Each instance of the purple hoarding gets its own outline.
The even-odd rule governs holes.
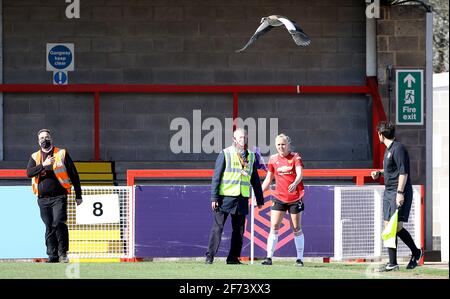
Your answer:
[[[197,257],[204,256],[207,246],[209,233],[212,223],[212,214],[210,210],[210,186],[179,185],[177,186],[136,186],[135,195],[135,256],[144,258],[153,257]],[[333,256],[334,242],[334,186],[305,186],[305,209],[303,213],[302,228],[305,235],[305,256]],[[264,257],[266,238],[270,228],[270,201],[268,196],[262,210],[255,209],[255,257]],[[295,247],[287,216],[280,229],[279,246],[274,256],[296,256]],[[231,220],[228,218],[223,234],[218,256],[226,256],[228,252],[231,233]],[[247,220],[242,256],[250,256],[250,213]]]

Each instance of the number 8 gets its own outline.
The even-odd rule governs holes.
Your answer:
[[[102,206],[103,206],[101,202],[95,202],[93,205],[94,211],[93,209],[93,213],[94,215],[99,217],[100,216],[103,214]]]

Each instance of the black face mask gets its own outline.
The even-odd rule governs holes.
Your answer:
[[[51,146],[51,140],[47,139],[46,139],[40,143],[41,148],[46,150],[50,148]]]

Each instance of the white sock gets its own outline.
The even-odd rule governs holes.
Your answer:
[[[269,233],[269,235],[267,239],[267,257],[272,258],[275,251],[276,246],[278,242],[278,233]]]
[[[296,236],[295,235],[294,240],[297,252],[297,259],[303,260],[304,248],[304,235],[302,234],[298,236]]]

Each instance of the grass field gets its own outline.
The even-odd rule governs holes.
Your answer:
[[[227,265],[222,261],[217,261],[211,265],[206,265],[201,261],[155,261],[151,262],[125,263],[86,263],[54,264],[19,262],[0,262],[0,279],[61,279],[70,278],[93,279],[207,279],[215,278],[230,279],[398,279],[449,279],[448,267],[421,266],[413,270],[406,270],[405,265],[401,265],[400,271],[379,273],[373,270],[378,268],[379,264],[370,263],[332,263],[306,262],[304,267],[300,268],[294,266],[292,261],[277,261],[271,266],[262,266],[258,260],[252,265]]]

